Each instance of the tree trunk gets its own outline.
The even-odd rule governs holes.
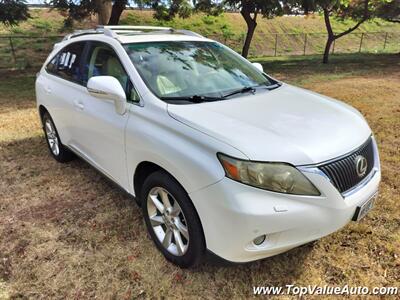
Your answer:
[[[334,41],[334,37],[328,35],[328,37],[325,48],[323,56],[323,63],[326,64],[328,63],[329,59],[330,49],[333,42]]]
[[[110,16],[111,12],[112,4],[111,0],[94,0],[96,1],[97,11],[98,24],[100,25],[104,25],[108,23]]]
[[[352,27],[351,27],[344,31],[340,33],[335,34],[333,31],[330,20],[330,12],[328,7],[323,8],[323,13],[328,37],[323,57],[323,63],[326,64],[328,63],[331,44],[337,39],[338,39],[352,32],[358,28],[361,24],[371,17],[369,13],[368,5],[370,0],[363,0],[364,2],[364,9],[362,18]]]
[[[112,7],[111,16],[109,20],[108,25],[118,25],[122,12],[125,10],[127,2],[126,0],[115,0],[114,4]]]
[[[335,38],[333,30],[331,25],[330,18],[330,13],[328,9],[329,8],[324,8],[323,11],[325,24],[328,36],[327,40],[323,57],[323,63],[326,64],[328,63],[329,59],[330,49],[333,42]]]
[[[257,25],[256,20],[257,16],[257,12],[253,10],[254,16],[252,19],[251,14],[251,9],[248,5],[244,5],[241,10],[241,14],[246,22],[247,26],[247,32],[245,40],[242,51],[242,56],[247,59],[252,39]]]

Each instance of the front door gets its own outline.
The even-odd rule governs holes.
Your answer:
[[[75,148],[90,162],[116,182],[122,186],[127,187],[127,182],[126,159],[125,150],[124,131],[129,117],[128,113],[121,115],[116,112],[113,100],[102,99],[91,96],[86,90],[76,107],[74,133],[73,134],[76,141]],[[125,91],[128,91],[130,86],[130,80],[115,52],[111,47],[104,43],[98,42],[90,42],[84,67],[87,76],[87,80],[94,76],[112,76],[118,79]]]

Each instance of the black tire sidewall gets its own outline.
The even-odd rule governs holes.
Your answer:
[[[169,261],[183,268],[194,267],[200,263],[205,253],[205,242],[204,235],[199,217],[188,195],[181,185],[170,175],[163,171],[158,171],[151,174],[145,181],[142,189],[141,196],[142,201],[141,205],[146,225],[149,233],[154,242],[157,247]],[[189,245],[186,253],[182,256],[176,256],[168,252],[162,245],[155,233],[151,225],[147,208],[147,197],[150,190],[155,187],[161,187],[167,190],[178,202],[185,216],[189,234]]]

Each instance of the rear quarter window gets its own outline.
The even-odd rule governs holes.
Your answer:
[[[81,84],[84,84],[85,81],[83,69],[81,60],[84,52],[85,46],[85,42],[76,42],[68,45],[55,55],[47,65],[45,70],[49,73],[70,81]]]

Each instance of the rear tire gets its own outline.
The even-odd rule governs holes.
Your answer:
[[[65,163],[70,161],[75,158],[74,154],[62,144],[55,125],[49,113],[48,112],[44,112],[42,119],[43,128],[49,150],[54,159],[61,163]]]
[[[163,254],[167,260],[182,268],[193,267],[200,263],[205,253],[205,240],[200,219],[187,193],[177,181],[170,175],[164,171],[158,171],[149,175],[145,181],[142,189],[141,196],[142,201],[141,205],[145,221],[148,231],[156,246]]]

